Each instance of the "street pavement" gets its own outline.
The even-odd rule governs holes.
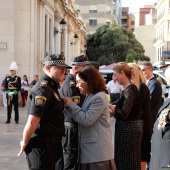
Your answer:
[[[5,124],[6,119],[7,109],[3,107],[0,107],[0,170],[28,170],[25,154],[24,152],[19,159],[17,156],[18,152],[19,154],[20,148],[20,142],[22,138],[23,129],[24,129],[27,119],[26,109],[25,107],[23,108],[19,107],[19,115],[20,117],[19,124],[15,124],[14,117],[14,112],[13,110],[12,116],[12,120],[10,124]],[[113,133],[114,135],[114,129],[115,119],[111,119],[112,134]],[[114,137],[112,140],[114,141]]]
[[[19,120],[19,124],[15,124],[14,117],[14,112],[13,110],[12,117],[12,122],[9,124],[5,124],[7,112],[7,109],[3,107],[0,107],[0,170],[28,170],[27,166],[26,157],[25,159],[25,154],[24,152],[20,158],[17,157],[17,155],[20,150],[20,141],[22,138],[22,133],[27,120],[26,108],[23,108],[19,107],[19,114],[20,118]]]

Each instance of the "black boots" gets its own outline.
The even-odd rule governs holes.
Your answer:
[[[5,124],[10,123],[10,120],[7,120],[5,123]]]

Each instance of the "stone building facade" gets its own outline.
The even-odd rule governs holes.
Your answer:
[[[87,38],[86,33],[86,29],[83,20],[81,16],[77,11],[74,0],[4,0],[0,0],[0,56],[1,60],[0,65],[0,80],[2,81],[6,73],[9,73],[9,68],[12,61],[16,61],[19,68],[17,74],[22,77],[25,73],[28,77],[31,82],[35,74],[42,75],[42,61],[47,55],[64,53],[67,64],[70,64],[70,58],[73,56],[78,55],[85,52],[84,47],[86,43]],[[66,23],[65,26],[65,30],[62,30],[60,22],[63,18]]]

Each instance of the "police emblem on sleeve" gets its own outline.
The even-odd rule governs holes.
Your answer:
[[[79,104],[80,104],[80,96],[72,96],[71,98],[74,103]]]
[[[38,106],[43,106],[45,103],[47,99],[46,97],[38,95],[39,96],[35,96],[35,105]]]
[[[59,101],[61,101],[61,100],[57,93],[54,92],[54,94],[55,98]]]
[[[46,80],[42,80],[40,86],[43,87],[47,87],[48,81]]]

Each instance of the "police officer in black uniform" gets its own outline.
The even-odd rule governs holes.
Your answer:
[[[65,136],[62,141],[63,147],[64,166],[64,170],[76,170],[78,169],[77,165],[78,149],[78,125],[71,116],[71,114],[64,111],[65,119]],[[60,92],[60,96],[64,96],[71,97],[74,102],[80,106],[81,106],[84,100],[84,96],[81,95],[79,90],[76,86],[75,77],[75,72],[89,64],[88,57],[85,55],[81,55],[79,56],[73,57],[71,61],[72,69],[70,70],[70,74],[67,75],[65,80],[62,85],[59,91]],[[56,170],[58,170],[57,167]]]
[[[8,77],[6,77],[5,84],[5,89],[7,96],[7,121],[4,123],[10,123],[12,110],[12,104],[14,105],[15,117],[15,123],[17,124],[19,123],[19,119],[18,102],[18,92],[20,91],[21,87],[21,79],[20,77],[16,75],[16,71],[18,68],[18,67],[15,61],[13,61],[10,66],[10,76]]]
[[[18,155],[19,157],[25,149],[25,151],[28,163],[29,170],[54,170],[56,162],[62,159],[62,146],[61,141],[64,134],[64,116],[63,112],[64,108],[64,103],[59,95],[58,90],[59,83],[64,77],[65,72],[67,68],[71,68],[70,66],[66,65],[64,60],[64,56],[52,54],[44,59],[43,65],[43,69],[44,73],[42,77],[36,84],[32,89],[28,98],[27,113],[28,111],[28,119],[25,127],[23,133],[23,139],[20,143],[21,149]],[[59,166],[58,170],[63,170],[63,166]]]

